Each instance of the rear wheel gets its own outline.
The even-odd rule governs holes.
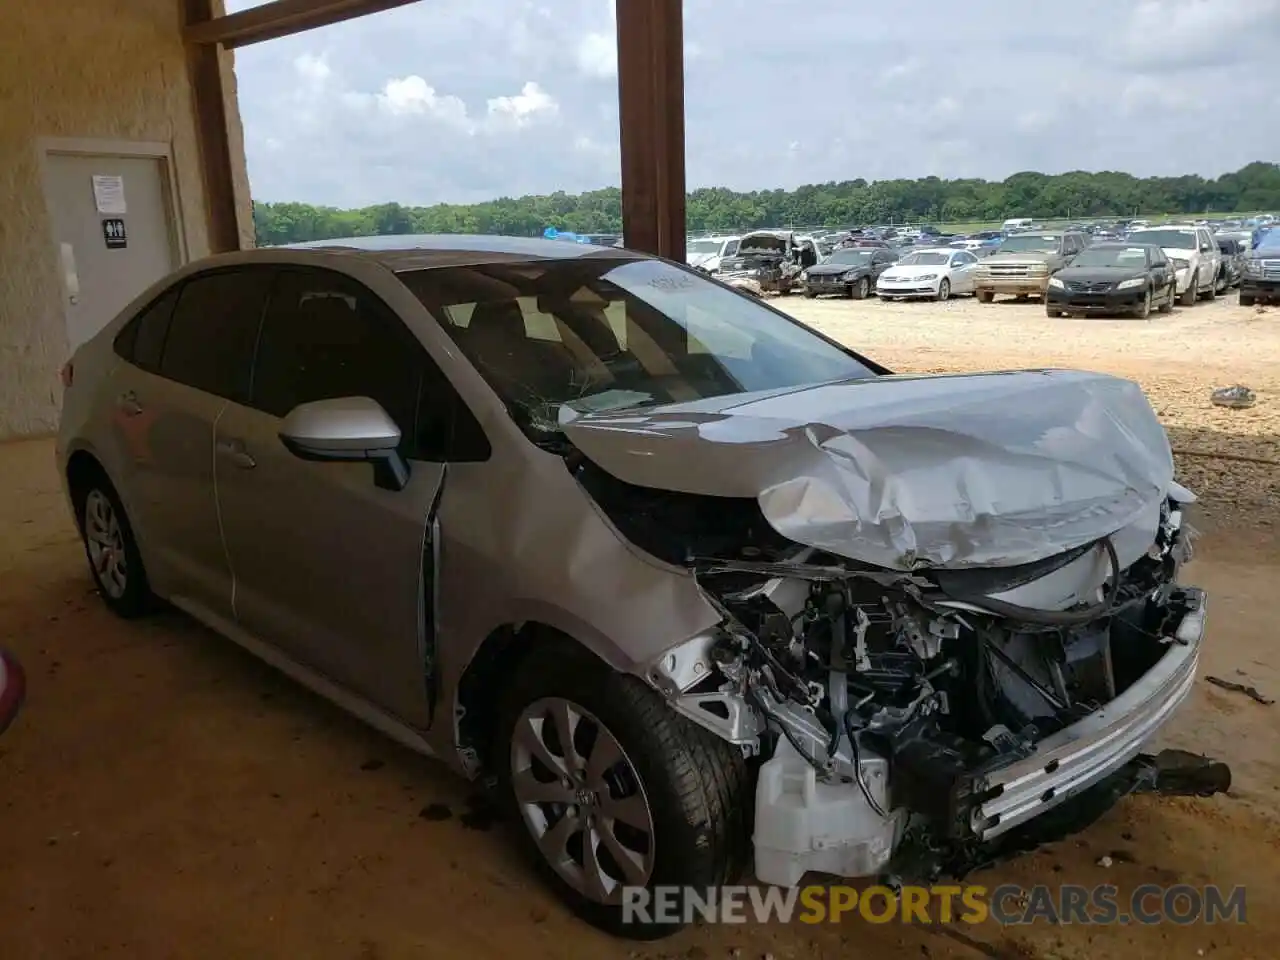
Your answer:
[[[700,889],[732,882],[745,866],[752,807],[751,784],[743,754],[712,734],[674,713],[661,697],[639,679],[613,671],[568,641],[550,644],[525,663],[503,695],[492,757],[504,804],[539,872],[574,913],[608,933],[633,939],[651,940],[672,933],[681,925],[627,916],[622,907],[622,887],[690,886]]]
[[[1214,300],[1217,296],[1217,278],[1215,277],[1209,286],[1207,290],[1204,291],[1202,295],[1205,300]]]
[[[1196,302],[1198,294],[1199,279],[1197,271],[1190,279],[1187,287],[1179,299],[1180,306],[1193,306]]]
[[[117,615],[130,619],[144,615],[152,610],[154,602],[134,533],[118,495],[105,476],[99,472],[87,480],[75,494],[79,509],[78,516],[81,534],[92,577],[103,601]]]

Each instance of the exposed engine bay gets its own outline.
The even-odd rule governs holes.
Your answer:
[[[660,559],[689,567],[705,597],[722,617],[719,629],[670,652],[649,676],[677,710],[761,761],[756,821],[756,873],[766,883],[795,884],[808,869],[856,877],[898,870],[909,849],[924,874],[950,870],[973,850],[1106,780],[1127,763],[1191,687],[1204,620],[1204,594],[1175,582],[1179,567],[1190,555],[1191,529],[1185,525],[1181,487],[1161,504],[1155,537],[1137,559],[1123,565],[1110,536],[1020,567],[886,570],[791,542],[768,527],[754,500],[706,497],[634,487],[582,461],[574,472],[626,538]],[[1100,585],[1057,610],[1012,603],[1020,588],[1046,579],[1074,564],[1103,570]]]

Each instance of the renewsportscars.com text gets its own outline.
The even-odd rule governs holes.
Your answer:
[[[1056,886],[980,885],[906,886],[895,892],[887,887],[811,886],[792,888],[737,886],[703,889],[674,887],[622,888],[623,920],[628,923],[691,923],[699,920],[715,923],[836,923],[847,919],[873,923],[935,924],[995,922],[1003,926],[1037,923],[1094,925],[1232,923],[1246,923],[1246,892],[1244,887],[1145,884],[1123,893],[1114,885],[1089,886],[1066,884]]]

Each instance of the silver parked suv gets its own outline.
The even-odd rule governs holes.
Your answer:
[[[1203,594],[1175,581],[1189,544],[1167,439],[1139,388],[1125,380],[1074,371],[1030,371],[958,376],[896,376],[762,303],[682,266],[613,248],[486,237],[383,237],[235,253],[192,264],[150,289],[69,361],[58,459],[101,598],[122,617],[141,616],[161,597],[409,746],[491,782],[541,871],[574,911],[607,930],[644,938],[672,930],[660,917],[628,922],[628,889],[721,884],[753,862],[761,881],[794,885],[809,870],[846,875],[938,876],[1012,849],[1038,829],[1067,830],[1135,785],[1168,785],[1169,766],[1140,752],[1192,687],[1205,622]]]

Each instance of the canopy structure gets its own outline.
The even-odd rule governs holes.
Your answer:
[[[683,262],[685,255],[686,215],[682,0],[616,0],[621,153],[621,176],[624,243],[630,247]],[[221,0],[179,0],[184,6],[184,38],[190,43],[199,140],[208,205],[210,246],[219,251],[238,249],[241,243],[234,184],[235,150],[227,120],[226,91],[232,82],[228,60],[220,51],[258,43],[419,2],[424,0],[276,0],[232,14],[221,13]]]

